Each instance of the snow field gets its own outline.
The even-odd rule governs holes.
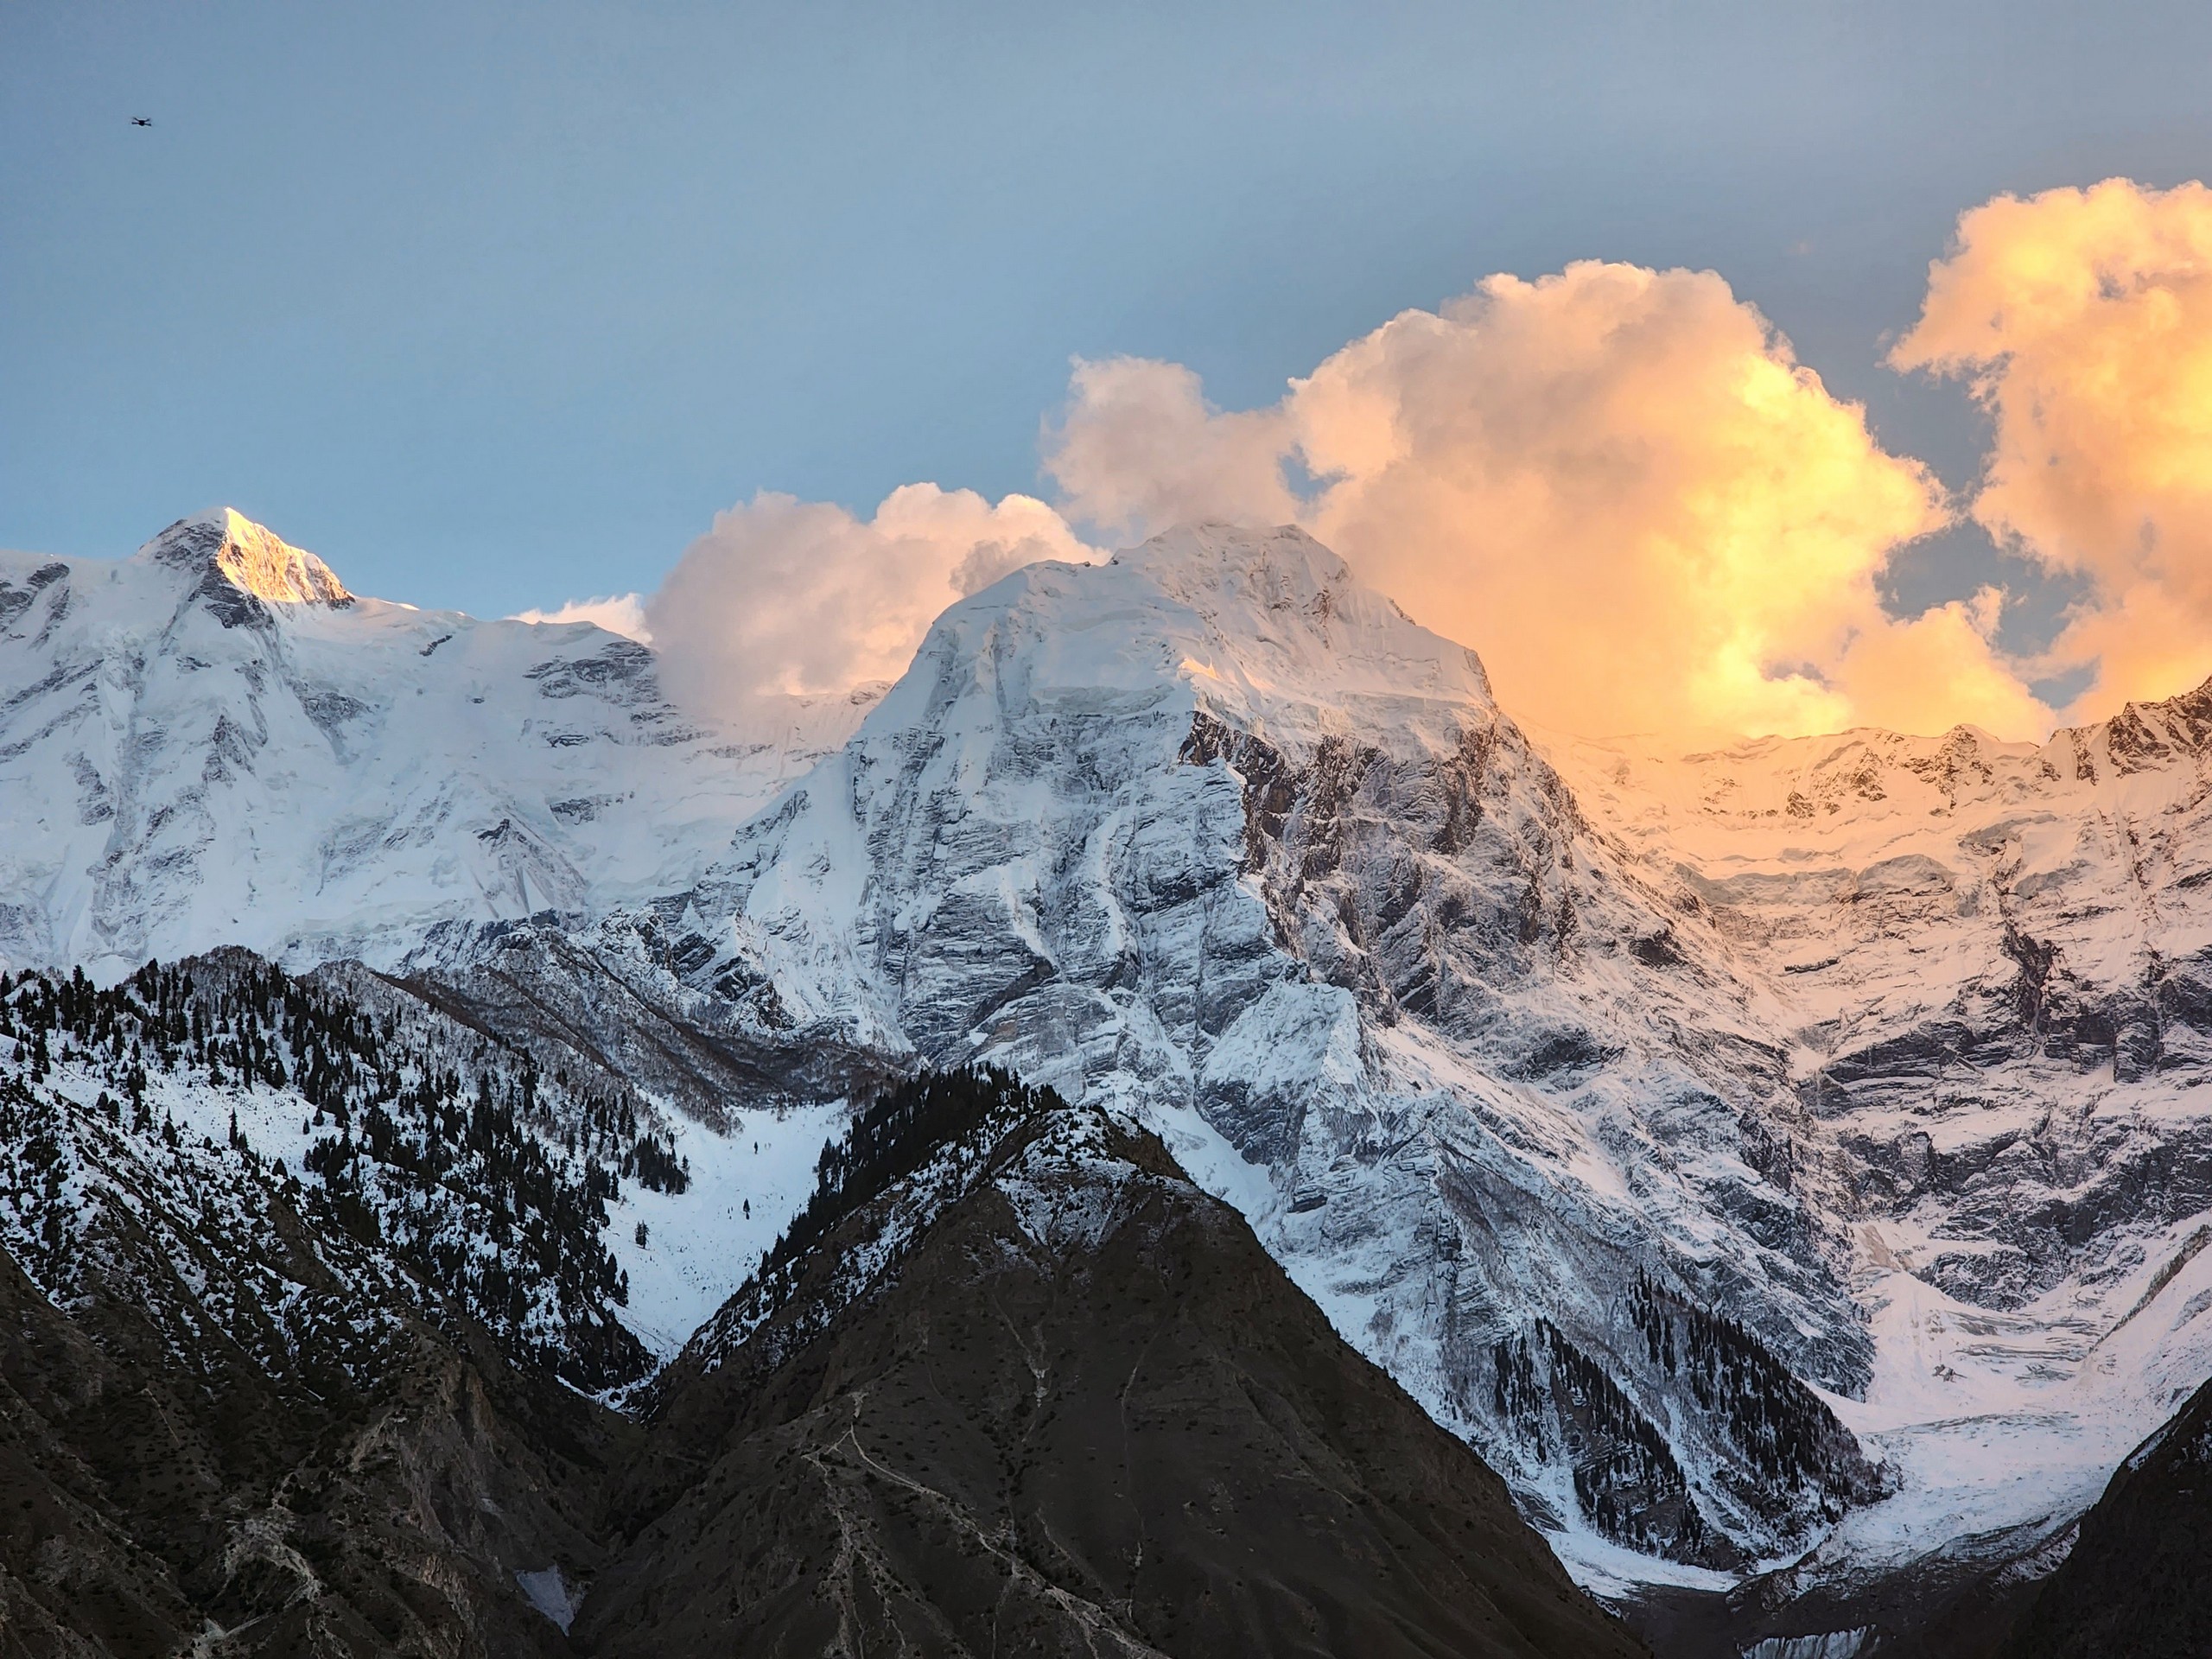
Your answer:
[[[690,1185],[680,1196],[626,1184],[620,1199],[608,1205],[607,1246],[629,1276],[630,1297],[620,1316],[658,1360],[669,1360],[742,1283],[815,1189],[817,1160],[823,1146],[843,1130],[850,1109],[842,1102],[736,1115],[727,1136],[671,1111],[677,1154],[690,1162]],[[641,1223],[649,1230],[647,1244],[636,1243],[635,1230]]]

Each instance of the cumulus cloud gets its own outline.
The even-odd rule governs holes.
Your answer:
[[[1993,651],[1994,595],[1901,622],[1884,613],[1875,581],[1893,550],[1947,521],[1941,490],[1923,466],[1881,449],[1859,407],[1834,398],[1771,325],[1714,274],[1586,261],[1534,282],[1497,276],[1438,312],[1408,311],[1333,354],[1269,410],[1224,416],[1207,408],[1195,377],[1178,365],[1130,361],[1080,366],[1046,462],[1076,517],[1154,530],[1175,518],[1297,517],[1424,622],[1478,649],[1509,707],[1539,723],[1591,734],[1638,730],[1804,733],[1880,718],[1924,730],[1968,719],[2015,735],[2047,725],[2048,715]],[[1300,503],[1281,480],[1294,460],[1321,482],[1316,495]],[[1163,425],[1150,441],[1140,429],[1151,411]],[[1171,461],[1165,488],[1144,469]]]
[[[900,486],[866,520],[837,505],[766,493],[718,515],[710,531],[690,545],[645,610],[670,692],[704,714],[741,718],[763,696],[837,692],[903,672],[931,620],[952,601],[1040,558],[1086,561],[1098,557],[1045,502],[1015,493],[994,505],[976,493],[925,483]]]
[[[1141,536],[1177,524],[1211,521],[1269,525],[1292,521],[1301,505],[1284,481],[1283,462],[1295,440],[1293,423],[1281,409],[1224,414],[1205,401],[1198,376],[1183,365],[1121,357],[1101,362],[1077,361],[1071,378],[1070,404],[1064,422],[1046,427],[1046,467],[1071,514],[1109,532]]]
[[[2202,184],[2160,192],[2118,181],[1996,200],[1963,215],[1954,250],[1933,265],[1925,309],[1891,364],[1965,378],[1993,418],[1995,444],[1972,512],[1998,537],[2088,587],[2052,652],[2024,664],[1999,646],[2005,594],[1993,588],[1904,619],[1886,613],[1877,584],[1896,550],[1951,522],[1953,508],[1926,467],[1878,444],[1860,407],[1834,397],[1766,319],[1713,273],[1586,261],[1534,281],[1497,275],[1437,311],[1409,310],[1338,350],[1266,409],[1221,410],[1185,365],[1133,359],[1077,363],[1065,409],[1044,425],[1045,467],[1061,504],[909,485],[863,519],[839,507],[765,494],[721,516],[637,617],[635,596],[563,608],[656,641],[676,692],[708,711],[733,712],[761,695],[833,692],[901,672],[932,618],[950,601],[1035,558],[1095,558],[1070,522],[1129,539],[1185,521],[1301,522],[1421,620],[1480,651],[1508,707],[1538,723],[1574,732],[1807,733],[1866,723],[1930,733],[1965,721],[2009,736],[2037,736],[2054,721],[2027,678],[2098,664],[2075,717],[2185,689],[2212,671],[2212,199]]]
[[[1994,421],[1994,445],[1973,512],[1993,533],[2056,570],[2088,576],[2091,590],[2054,646],[2048,667],[2095,663],[2096,677],[2069,712],[2083,716],[2112,713],[2124,698],[2170,696],[2212,674],[2212,192],[2198,182],[2161,192],[2115,178],[2090,188],[1997,199],[1961,216],[1955,249],[1934,264],[1923,317],[1892,352],[1893,365],[1965,377]]]
[[[636,592],[624,594],[570,601],[550,611],[531,607],[508,619],[536,624],[561,624],[586,621],[645,644],[652,644],[652,636],[645,618],[645,599]]]
[[[1847,689],[1852,723],[1930,734],[1963,723],[2009,737],[2039,738],[2051,728],[2052,713],[2009,668],[1995,645],[2005,597],[1999,589],[1986,586],[1969,599],[1942,605],[1907,620],[1884,620],[1856,634],[1846,655],[1840,683]]]

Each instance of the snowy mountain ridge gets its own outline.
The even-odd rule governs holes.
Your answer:
[[[353,596],[323,563],[226,510],[178,522],[126,561],[0,560],[0,788],[9,834],[0,850],[0,962],[85,964],[111,980],[148,959],[238,943],[300,964],[347,956],[395,961],[435,925],[582,913],[670,891],[696,874],[720,841],[802,764],[779,732],[769,741],[702,730],[664,701],[645,649],[593,626],[487,621]],[[824,743],[843,735],[834,712]]]

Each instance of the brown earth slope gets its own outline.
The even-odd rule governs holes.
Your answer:
[[[940,1165],[916,1179],[965,1192],[918,1222],[905,1187],[850,1216],[772,1293],[754,1286],[700,1335],[668,1376],[652,1427],[655,1452],[618,1500],[632,1531],[576,1628],[582,1644],[602,1654],[1291,1654],[1628,1656],[1641,1644],[1574,1588],[1489,1469],[1338,1337],[1230,1210],[1190,1183],[1157,1140],[1063,1109],[1019,1129],[966,1172]]]
[[[609,1465],[638,1430],[542,1373],[513,1368],[479,1330],[439,1328],[400,1300],[334,1278],[327,1264],[352,1242],[321,1238],[276,1196],[264,1213],[272,1230],[214,1242],[207,1257],[174,1260],[134,1216],[111,1209],[94,1217],[99,1249],[60,1309],[0,1250],[0,1659],[137,1659],[190,1653],[197,1659],[348,1659],[388,1654],[526,1659],[569,1652],[559,1629],[526,1600],[516,1574],[564,1563],[571,1575],[588,1571],[602,1553],[588,1529]],[[256,1293],[281,1286],[283,1306]]]

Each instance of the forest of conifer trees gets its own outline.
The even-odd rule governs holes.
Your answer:
[[[15,1059],[0,1086],[0,1198],[41,1276],[67,1279],[73,1230],[68,1194],[79,1118],[89,1116],[154,1155],[179,1152],[182,1134],[169,1106],[179,1089],[295,1103],[308,1143],[298,1169],[266,1168],[232,1113],[226,1144],[206,1143],[248,1173],[273,1181],[304,1211],[402,1263],[432,1294],[479,1319],[518,1357],[548,1364],[582,1386],[601,1389],[633,1380],[649,1368],[647,1351],[613,1313],[627,1299],[627,1281],[603,1240],[608,1205],[625,1184],[680,1193],[690,1177],[670,1140],[641,1118],[635,1101],[545,1075],[530,1053],[477,1031],[374,1012],[334,989],[238,951],[215,958],[146,966],[112,988],[31,971],[0,977],[0,1056]],[[95,1088],[89,1102],[57,1090],[59,1070]]]

